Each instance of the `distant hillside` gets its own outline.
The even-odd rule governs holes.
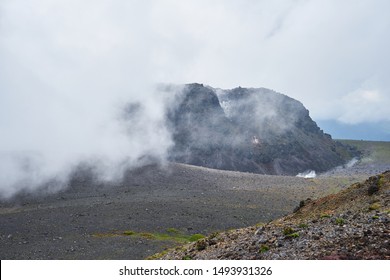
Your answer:
[[[338,141],[347,145],[355,147],[362,152],[362,161],[367,165],[371,164],[380,165],[378,166],[384,165],[388,168],[390,165],[390,142],[380,141],[373,141],[351,140],[338,140]]]
[[[382,173],[390,169],[390,142],[376,141],[352,140],[336,140],[342,143],[356,148],[361,154],[358,159],[352,160],[345,165],[330,170],[326,172],[321,174],[321,176],[353,176],[357,174],[364,175],[366,177]]]
[[[160,255],[164,259],[297,259],[390,259],[390,210],[389,206],[390,196],[390,170],[380,175],[373,176],[364,182],[354,184],[340,193],[331,195],[315,200],[302,201],[293,214],[261,226],[257,226],[213,234],[208,237],[186,246]]]
[[[326,132],[330,133],[334,138],[339,139],[354,139],[363,140],[386,141],[390,141],[390,124],[384,121],[380,122],[372,123],[369,122],[356,124],[348,124],[340,122],[336,120],[318,120],[317,122],[322,129]]]
[[[198,84],[189,84],[177,95],[178,101],[168,112],[168,119],[173,135],[174,144],[169,154],[171,160],[178,162],[213,168],[267,174],[293,175],[310,169],[321,172],[342,164],[357,155],[357,151],[349,146],[332,140],[331,136],[324,133],[310,117],[308,111],[300,102],[289,97],[265,88],[254,89],[241,87],[230,90],[216,89]]]

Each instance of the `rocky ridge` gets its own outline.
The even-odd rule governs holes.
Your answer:
[[[323,132],[311,118],[307,109],[300,102],[282,94],[263,88],[237,88],[230,90],[217,89],[199,84],[188,84],[179,90],[175,104],[167,111],[167,118],[173,137],[173,145],[169,152],[170,161],[218,169],[277,175],[294,175],[310,169],[321,172],[343,164],[358,154],[353,148],[333,140],[330,135]]]
[[[166,259],[301,259],[390,259],[390,170],[379,175],[371,177],[363,183],[356,183],[337,194],[330,195],[316,200],[301,201],[300,205],[296,208],[294,213],[266,224],[262,225],[213,234],[206,238],[186,246],[174,249],[156,256]]]

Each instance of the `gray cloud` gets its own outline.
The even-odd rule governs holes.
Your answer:
[[[240,86],[270,88],[300,100],[310,111],[314,119],[331,119],[353,124],[364,122],[390,122],[389,107],[389,37],[390,20],[387,13],[390,7],[389,1],[312,1],[132,1],[118,0],[114,1],[38,0],[33,1],[3,0],[0,5],[0,117],[2,170],[20,164],[20,152],[30,153],[32,162],[39,162],[40,170],[27,169],[24,174],[39,174],[38,178],[52,177],[81,159],[96,157],[109,166],[115,166],[125,158],[131,163],[147,152],[163,158],[171,140],[162,123],[164,105],[168,97],[155,89],[154,84],[159,82],[178,83],[200,82],[225,89]],[[118,112],[128,103],[141,103],[143,115],[134,123],[139,129],[131,131],[131,137]],[[12,182],[24,176],[3,174],[1,189],[9,189],[4,182]],[[9,157],[16,158],[11,164]]]

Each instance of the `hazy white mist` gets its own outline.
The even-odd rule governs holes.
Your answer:
[[[114,177],[126,166],[134,164],[141,156],[148,155],[163,159],[172,140],[163,122],[164,106],[173,100],[155,88],[156,83],[182,83],[199,82],[222,88],[233,88],[237,86],[270,88],[300,100],[310,111],[314,119],[330,119],[349,124],[390,122],[390,81],[388,77],[390,62],[390,19],[388,15],[390,2],[385,0],[339,1],[294,0],[288,1],[197,1],[55,0],[1,0],[0,6],[0,196],[10,196],[21,189],[32,189],[49,179],[66,184],[66,176],[79,161],[100,161],[102,178]],[[142,111],[137,119],[127,120],[120,116],[126,103],[141,103]]]

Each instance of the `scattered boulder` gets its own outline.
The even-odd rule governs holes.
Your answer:
[[[369,183],[368,190],[368,194],[371,195],[372,195],[378,192],[379,191],[381,176],[379,175],[375,176],[373,176],[368,179],[368,185]]]

